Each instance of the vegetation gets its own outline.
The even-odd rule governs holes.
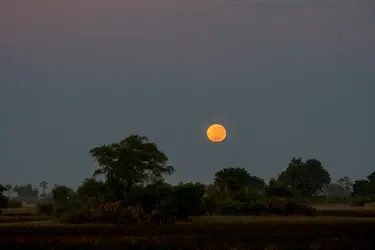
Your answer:
[[[76,191],[64,185],[54,185],[51,190],[52,202],[46,200],[37,202],[33,212],[22,211],[21,202],[10,199],[10,189],[20,197],[37,198],[40,191],[29,184],[18,186],[0,186],[0,207],[7,209],[0,217],[0,222],[43,220],[51,220],[74,224],[84,224],[91,223],[141,226],[148,223],[148,228],[165,227],[178,221],[190,222],[193,217],[210,215],[203,224],[213,224],[212,220],[218,216],[256,216],[277,215],[286,216],[290,215],[313,216],[326,215],[330,216],[375,217],[375,211],[365,213],[361,210],[341,211],[324,211],[313,208],[312,204],[345,203],[359,207],[375,201],[375,171],[365,179],[352,182],[348,177],[343,177],[336,182],[346,190],[345,195],[334,197],[317,196],[326,185],[331,183],[331,176],[318,159],[310,159],[292,158],[285,170],[267,183],[262,179],[253,175],[244,168],[230,167],[219,170],[213,175],[213,183],[208,185],[193,182],[170,185],[164,181],[164,177],[173,174],[175,169],[168,164],[168,157],[158,149],[157,145],[149,141],[146,137],[131,135],[120,142],[92,148],[89,152],[98,164],[98,168],[91,177],[84,180]],[[45,180],[40,185],[43,200],[47,197],[48,184]],[[227,226],[217,226],[218,234],[231,235]]]

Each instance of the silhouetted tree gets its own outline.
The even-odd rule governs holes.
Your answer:
[[[242,190],[255,189],[265,189],[265,184],[263,180],[255,176],[251,176],[249,172],[243,168],[225,168],[215,173],[214,183],[218,186],[223,190],[226,190],[230,192]]]
[[[70,188],[66,186],[62,185],[55,185],[53,189],[52,190],[53,200],[57,203],[61,204],[66,202],[70,200],[75,194],[75,192]]]
[[[107,186],[107,190],[113,194],[114,199],[123,200],[131,191],[134,186],[141,184],[145,184],[160,181],[163,179],[163,175],[171,175],[174,171],[174,167],[167,165],[168,157],[158,149],[157,145],[148,141],[147,137],[143,137],[136,135],[131,135],[118,143],[114,143],[109,145],[105,145],[91,149],[90,152],[99,165],[99,169],[94,172],[94,176],[101,175],[105,175],[105,182]]]
[[[78,187],[77,191],[77,195],[82,198],[84,197],[95,198],[102,197],[104,198],[106,190],[106,187],[104,182],[96,180],[95,178],[88,178],[83,181],[82,185]]]
[[[353,191],[353,187],[354,183],[352,181],[349,177],[346,176],[341,178],[336,182],[339,184],[345,189],[348,195],[349,197],[350,195]]]
[[[43,192],[43,197],[47,196],[46,195],[46,191],[48,188],[48,182],[44,181],[43,180],[40,184],[40,188],[42,188]]]
[[[13,187],[13,191],[18,194],[18,196],[22,197],[33,198],[37,198],[37,197],[39,193],[38,189],[34,188],[33,188],[31,184],[26,184],[28,185],[18,186]]]
[[[330,175],[327,170],[323,167],[321,162],[315,159],[310,159],[305,162],[303,162],[301,158],[293,158],[290,162],[288,168],[279,175],[278,181],[284,185],[284,186],[299,192],[303,197],[309,197],[315,194],[319,190],[326,184],[330,183],[331,180]]]

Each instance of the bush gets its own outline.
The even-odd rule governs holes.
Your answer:
[[[8,208],[21,208],[22,206],[22,202],[14,200],[9,200],[8,203]]]
[[[357,197],[353,198],[352,202],[352,206],[359,207],[363,207],[365,205],[366,201],[366,199],[362,197]]]
[[[38,214],[40,215],[44,214],[45,215],[51,216],[54,210],[54,207],[52,203],[39,203],[41,204],[37,204]]]
[[[260,215],[268,212],[269,208],[267,203],[260,201],[256,201],[250,205],[248,210],[248,214],[251,214]]]
[[[315,209],[312,208],[307,205],[302,203],[298,203],[294,201],[288,201],[285,205],[285,210],[288,215],[293,215],[291,214],[299,215],[303,215],[310,216],[314,214],[315,213]]]
[[[9,202],[8,198],[0,193],[0,208],[7,208],[8,206],[8,202]]]
[[[285,215],[285,216],[290,215],[303,215],[310,216],[314,215],[315,211],[316,210],[312,208],[306,204],[294,201],[295,200],[275,199],[271,199],[273,200],[269,200],[269,206],[268,213],[270,214]]]
[[[172,224],[176,221],[176,217],[170,214],[166,213],[163,211],[159,209],[154,209],[156,210],[153,210],[150,216],[150,222],[157,224]]]
[[[61,222],[66,222],[75,224],[86,223],[100,223],[123,224],[132,224],[148,222],[150,218],[145,214],[140,206],[126,206],[118,202],[109,202],[105,203],[95,199],[84,203],[82,203],[78,206],[77,204],[69,207],[66,203],[65,207],[57,207],[59,214],[59,218]]]
[[[220,214],[223,215],[236,215],[240,209],[239,207],[239,203],[235,201],[228,199],[229,200],[225,200],[221,205],[220,203]]]

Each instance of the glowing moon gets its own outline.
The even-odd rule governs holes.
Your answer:
[[[226,130],[223,125],[217,124],[212,124],[207,130],[207,136],[210,141],[215,142],[219,142],[223,141],[226,137]]]

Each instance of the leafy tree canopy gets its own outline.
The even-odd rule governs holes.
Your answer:
[[[144,136],[132,135],[119,142],[94,148],[90,150],[90,153],[100,166],[94,173],[93,176],[104,175],[106,183],[113,194],[115,199],[124,199],[124,196],[129,194],[132,189],[135,185],[142,185],[155,182],[162,181],[164,175],[171,175],[175,171],[173,167],[167,164],[168,158],[164,153],[160,151],[155,143],[149,142],[148,138]]]
[[[62,185],[55,185],[53,189],[52,190],[53,200],[58,203],[64,203],[72,198],[75,194],[75,192],[70,188],[66,186]]]
[[[264,189],[265,185],[263,180],[255,176],[251,176],[247,170],[243,168],[225,168],[215,173],[215,177],[214,182],[217,185],[222,188],[226,188],[230,191],[235,191],[247,187],[251,189]]]
[[[78,187],[77,191],[77,195],[82,198],[85,197],[96,198],[100,196],[104,196],[106,191],[106,187],[104,182],[96,180],[95,178],[86,178],[83,182],[81,186]]]
[[[305,162],[300,158],[293,158],[290,162],[287,169],[280,174],[278,178],[278,181],[287,187],[299,192],[303,197],[310,197],[316,193],[316,191],[320,190],[324,185],[330,183],[331,180],[330,175],[327,170],[323,167],[321,162],[315,159],[310,159]]]

